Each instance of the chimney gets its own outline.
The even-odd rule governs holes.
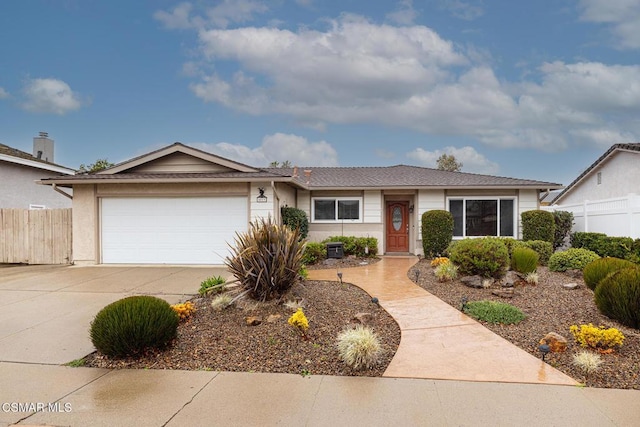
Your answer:
[[[33,138],[33,155],[37,158],[44,161],[52,163],[54,162],[54,141],[50,139],[47,132],[39,132],[39,136]]]
[[[310,184],[311,175],[312,171],[310,170],[304,170],[304,174],[306,179],[306,183],[307,185]]]
[[[297,178],[299,177],[298,172],[298,166],[294,166],[293,171],[293,178]]]

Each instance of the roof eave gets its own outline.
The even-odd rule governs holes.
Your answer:
[[[74,175],[76,171],[72,169],[61,166],[18,157],[16,157],[4,154],[0,154],[0,160],[16,164],[18,164],[35,168],[69,175]]]
[[[290,178],[282,177],[228,178],[201,177],[169,178],[133,178],[119,177],[115,179],[99,179],[93,178],[77,179],[51,178],[43,179],[35,182],[44,185],[51,185],[55,184],[61,186],[69,187],[75,185],[115,184],[138,184],[142,183],[147,184],[184,183],[206,183],[210,182],[227,183],[266,182],[277,182],[292,183]]]

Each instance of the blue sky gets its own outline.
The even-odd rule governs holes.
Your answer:
[[[402,1],[240,0],[191,1],[2,0],[0,8],[0,142],[30,152],[34,135],[46,130],[56,142],[56,162],[70,167],[104,158],[118,162],[177,141],[260,167],[276,159],[307,166],[354,166],[408,164],[433,167],[440,153],[454,154],[464,164],[463,171],[543,180],[567,184],[614,143],[640,142],[640,0],[540,0],[532,1],[450,0]]]

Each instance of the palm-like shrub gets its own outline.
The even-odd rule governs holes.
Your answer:
[[[536,271],[539,260],[539,256],[537,252],[532,249],[525,247],[516,247],[513,251],[511,259],[511,265],[512,269],[520,273],[525,274],[531,273]]]
[[[610,257],[597,259],[586,265],[583,271],[583,277],[586,285],[592,290],[594,290],[600,281],[610,274],[621,269],[634,267],[637,265],[629,261]]]
[[[100,353],[113,357],[137,356],[149,348],[161,348],[167,345],[176,337],[179,320],[179,316],[166,301],[152,296],[132,296],[117,301],[104,307],[96,316],[91,324],[90,337],[93,344]]]
[[[424,255],[428,257],[439,256],[443,255],[448,246],[452,240],[454,228],[454,219],[450,212],[443,210],[432,210],[425,212],[422,216],[422,221],[421,230]]]
[[[597,307],[604,315],[617,320],[624,325],[639,329],[640,327],[640,268],[634,267],[620,270],[609,275],[602,279],[596,287],[594,296]]]
[[[298,229],[292,230],[286,226],[276,225],[270,218],[256,221],[251,224],[248,233],[236,233],[235,246],[231,247],[231,255],[225,259],[225,264],[229,270],[239,281],[242,288],[246,290],[251,298],[261,301],[267,301],[281,296],[300,278],[299,274],[302,264],[304,243],[300,241],[300,234]]]
[[[573,269],[583,270],[586,265],[595,260],[601,258],[596,253],[586,249],[580,248],[581,249],[571,248],[568,250],[554,253],[549,259],[548,266],[550,271],[558,271],[562,272]]]
[[[486,277],[500,278],[504,275],[509,264],[509,256],[507,248],[501,238],[475,238],[473,239],[465,239],[457,242],[450,250],[450,260],[459,267],[459,272],[464,275],[480,275]]]

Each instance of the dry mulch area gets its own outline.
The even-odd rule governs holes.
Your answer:
[[[325,259],[325,260],[313,265],[307,266],[307,270],[332,269],[341,270],[347,268],[360,267],[376,263],[380,261],[380,258],[376,257],[362,257],[349,256],[339,259]]]
[[[309,375],[381,376],[395,354],[400,341],[400,330],[394,319],[378,306],[372,303],[370,295],[355,286],[336,282],[306,281],[295,285],[281,301],[258,303],[251,301],[240,302],[222,311],[215,311],[210,307],[211,297],[199,297],[192,300],[198,310],[190,318],[180,324],[177,338],[171,347],[163,351],[152,351],[140,358],[113,359],[94,353],[86,358],[86,366],[113,368],[140,368],[289,373]],[[359,313],[371,313],[371,319],[367,322],[377,334],[384,352],[377,366],[370,370],[354,371],[340,359],[336,345],[337,336],[345,328],[355,325],[354,316]],[[309,320],[309,328],[305,338],[286,321],[295,310],[284,305],[288,301],[302,301],[304,313]],[[247,326],[246,318],[251,316],[262,318],[262,323],[256,326]],[[268,323],[269,315],[275,320]]]
[[[567,338],[568,344],[566,353],[549,353],[545,360],[552,366],[590,387],[628,389],[640,389],[640,331],[626,327],[600,313],[595,305],[593,298],[593,291],[586,287],[581,277],[573,277],[564,273],[551,272],[545,267],[538,267],[539,285],[516,285],[514,298],[502,298],[491,294],[493,290],[500,288],[500,284],[495,284],[489,289],[476,289],[468,287],[458,281],[438,282],[428,260],[422,260],[411,269],[408,276],[426,290],[454,307],[459,308],[463,297],[467,297],[469,301],[488,300],[505,302],[520,308],[528,318],[516,325],[491,324],[482,322],[484,326],[528,352],[537,357],[542,356],[538,349],[540,339],[550,332],[555,332]],[[573,355],[582,349],[575,341],[569,330],[570,325],[578,325],[591,323],[596,326],[615,327],[625,335],[624,345],[615,353],[601,355],[603,362],[599,370],[587,376],[573,364]],[[578,288],[571,290],[565,289],[561,286],[568,283],[578,283]]]

